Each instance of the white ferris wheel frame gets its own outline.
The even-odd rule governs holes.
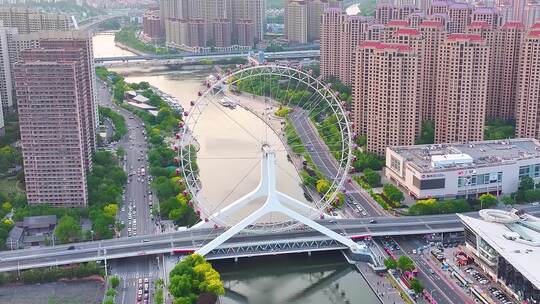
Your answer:
[[[231,225],[226,220],[229,214],[243,206],[240,201],[247,202],[261,196],[260,194],[267,191],[261,188],[265,178],[264,169],[258,188],[216,212],[209,212],[205,209],[207,205],[202,197],[196,194],[203,188],[198,178],[198,170],[193,167],[192,151],[185,151],[184,146],[191,145],[197,140],[191,134],[204,111],[202,110],[211,102],[208,94],[217,95],[224,91],[228,86],[244,79],[260,76],[281,76],[298,81],[311,88],[312,97],[316,92],[326,103],[338,119],[337,124],[342,135],[342,155],[338,163],[337,173],[332,181],[328,191],[314,204],[316,208],[311,207],[301,203],[300,209],[309,213],[306,219],[321,216],[327,216],[324,211],[336,197],[338,191],[344,186],[352,161],[352,135],[348,118],[349,113],[344,110],[341,102],[337,97],[337,93],[330,91],[330,87],[304,71],[292,67],[272,64],[245,67],[224,76],[219,75],[219,79],[202,93],[184,117],[184,125],[182,129],[179,151],[182,174],[187,187],[192,195],[193,205],[198,209],[198,214],[202,220],[195,226],[200,227],[215,225],[227,227]],[[293,218],[298,221],[294,224],[290,222],[280,222],[273,225],[272,230],[277,231],[289,230],[302,223],[294,216]],[[262,227],[264,231],[268,231],[268,223]],[[288,147],[287,142],[282,142],[283,146]],[[262,156],[269,155],[266,150]],[[251,223],[250,227],[259,227]],[[283,227],[276,228],[279,224]],[[274,128],[268,127],[274,132]],[[185,141],[191,141],[187,145]],[[263,168],[265,159],[263,156]],[[232,78],[235,81],[229,82]]]

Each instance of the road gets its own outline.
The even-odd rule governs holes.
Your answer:
[[[0,271],[16,270],[94,260],[113,259],[134,256],[150,255],[170,252],[175,248],[197,248],[207,243],[223,232],[223,228],[215,229],[210,228],[198,229],[193,228],[189,230],[144,236],[79,243],[75,245],[75,249],[69,250],[70,245],[57,245],[59,246],[8,251],[0,253]],[[393,218],[378,218],[376,223],[370,225],[368,218],[335,220],[331,222],[326,220],[318,222],[339,233],[343,231],[348,235],[368,234],[373,236],[385,235],[421,234],[431,231],[460,231],[462,226],[456,215],[429,216]],[[274,242],[282,240],[315,239],[327,239],[317,231],[306,229],[268,234],[260,234],[242,233],[230,239],[225,245],[233,244],[262,243]],[[479,216],[475,213],[470,215]]]
[[[442,304],[447,303],[465,303],[465,301],[455,289],[436,273],[436,269],[432,269],[424,259],[424,255],[412,254],[412,250],[418,248],[423,245],[425,245],[425,241],[423,244],[419,238],[408,237],[406,238],[398,237],[400,238],[390,238],[395,242],[399,244],[400,249],[396,251],[398,256],[405,255],[411,258],[415,263],[419,271],[418,276],[419,279],[427,290],[431,292],[433,297],[437,302]]]
[[[307,112],[296,109],[293,115],[290,114],[291,122],[300,138],[305,145],[315,165],[329,181],[333,181],[338,175],[340,169],[334,156],[330,154],[326,145],[321,139],[317,131],[310,120]],[[378,216],[386,214],[378,204],[374,203],[367,193],[354,182],[350,183],[346,181],[343,187],[346,191],[347,195],[354,201],[359,203],[366,212],[368,216]]]
[[[125,117],[128,130],[128,134],[121,139],[116,146],[122,147],[126,152],[124,167],[129,176],[124,197],[124,206],[122,206],[119,216],[119,220],[126,226],[122,232],[122,236],[141,235],[153,234],[158,231],[151,215],[151,210],[149,202],[156,198],[148,194],[150,189],[147,173],[144,177],[139,173],[142,168],[148,173],[147,150],[147,146],[145,141],[144,128],[143,122],[139,118],[122,108],[113,103],[110,94],[109,90],[102,82],[98,82],[98,99],[100,104],[111,108]]]
[[[98,82],[98,99],[100,104],[111,108],[125,118],[128,131],[127,135],[118,142],[116,147],[122,147],[126,152],[124,164],[124,169],[128,174],[128,181],[123,198],[124,202],[118,215],[118,220],[126,226],[121,232],[121,236],[129,238],[139,235],[151,235],[162,231],[157,226],[151,213],[150,203],[155,197],[150,192],[148,175],[147,148],[144,132],[144,124],[137,116],[113,103],[109,90],[103,82]],[[110,265],[112,273],[118,275],[121,279],[122,292],[116,298],[117,303],[135,303],[138,289],[138,278],[157,279],[157,270],[153,257],[143,257],[113,261]],[[143,167],[145,171],[144,177],[140,172]]]

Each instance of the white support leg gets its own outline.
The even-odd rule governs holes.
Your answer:
[[[219,236],[196,251],[196,253],[203,255],[207,254],[250,225],[253,224],[262,217],[272,212],[276,212],[281,213],[306,225],[349,247],[351,251],[356,252],[360,250],[358,244],[351,240],[321,225],[309,218],[293,210],[291,207],[310,213],[320,214],[320,211],[304,204],[293,198],[277,191],[276,187],[275,154],[267,146],[263,146],[263,157],[261,173],[261,181],[257,189],[233,203],[230,208],[225,208],[224,211],[228,213],[241,207],[250,202],[254,197],[267,196],[265,204]],[[216,216],[222,216],[224,212],[217,212]]]
[[[283,206],[279,212],[289,216],[291,218],[296,220],[333,239],[343,244],[351,249],[351,251],[356,252],[358,249],[358,244],[348,238],[333,231],[309,218],[306,217],[280,204],[282,206]],[[303,204],[300,202],[296,202],[298,203]]]
[[[268,207],[266,204],[254,212],[249,215],[241,221],[227,230],[225,232],[202,247],[195,251],[196,254],[205,255],[213,250],[219,246],[251,224],[255,223],[261,217],[268,213]]]
[[[277,195],[280,201],[284,206],[292,209],[301,211],[301,215],[302,214],[306,216],[309,216],[313,214],[318,216],[323,215],[326,217],[333,218],[333,216],[329,215],[323,211],[303,203],[283,193],[277,191]]]

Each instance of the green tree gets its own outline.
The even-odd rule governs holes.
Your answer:
[[[114,218],[116,215],[118,211],[118,205],[115,203],[109,203],[111,204],[107,204],[103,209],[104,213],[109,216]]]
[[[5,201],[2,205],[2,210],[6,213],[10,212],[12,210],[12,206],[10,202],[9,201]]]
[[[413,278],[410,282],[411,289],[417,294],[419,294],[423,292],[424,288],[420,282],[417,278]]]
[[[407,271],[411,271],[416,268],[415,267],[414,263],[410,257],[402,255],[404,256],[400,256],[397,261],[397,268],[401,270],[403,272]]]
[[[435,125],[433,121],[423,121],[422,124],[420,139],[419,137],[416,141],[416,144],[432,144],[434,143],[435,131]]]
[[[190,304],[195,303],[199,295],[206,292],[212,293],[216,295],[220,295],[224,294],[224,288],[218,272],[201,256],[196,254],[192,254],[184,259],[176,265],[170,273],[170,281],[169,290],[174,298],[174,303],[186,303]]]
[[[383,194],[389,199],[394,202],[400,203],[400,202],[404,200],[404,196],[402,192],[395,186],[387,183],[388,184],[384,184],[383,189]]]
[[[389,269],[395,269],[397,268],[397,264],[395,260],[389,257],[388,258],[384,260],[384,265]]]
[[[495,206],[498,204],[498,200],[497,199],[494,195],[490,194],[484,194],[479,197],[479,199],[481,204],[481,208],[490,208]]]
[[[120,282],[120,279],[116,276],[114,276],[110,278],[109,282],[112,288],[115,289],[119,286]]]
[[[521,176],[520,182],[519,189],[523,191],[529,190],[534,188],[534,180],[529,176],[523,176],[522,178]]]
[[[366,168],[363,172],[363,177],[366,183],[372,187],[376,187],[380,186],[381,176],[376,172],[370,168]]]
[[[81,237],[81,229],[80,225],[76,219],[68,215],[64,215],[58,222],[54,232],[57,239],[62,243],[73,242],[77,240]]]
[[[327,193],[330,187],[330,182],[325,179],[321,179],[317,181],[316,188],[318,193],[322,194]]]
[[[530,189],[526,191],[525,192],[524,196],[525,200],[525,201],[530,202],[540,201],[540,189]]]
[[[506,205],[513,205],[514,203],[514,198],[512,196],[506,195],[502,197],[501,198],[501,202]]]

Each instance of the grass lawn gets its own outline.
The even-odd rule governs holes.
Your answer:
[[[9,195],[10,194],[23,194],[24,192],[21,188],[20,184],[17,180],[15,176],[11,177],[0,178],[0,192],[2,192]]]

